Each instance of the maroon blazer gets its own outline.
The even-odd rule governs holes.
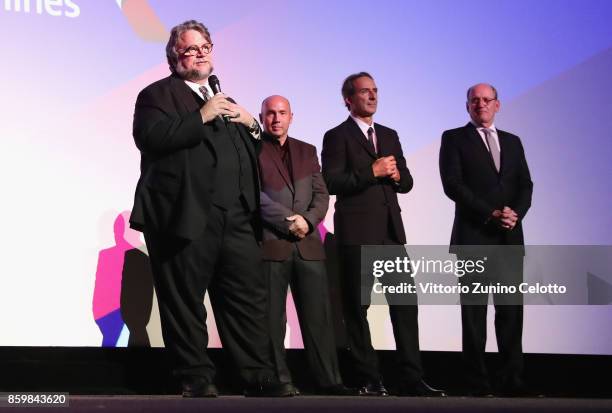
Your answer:
[[[264,134],[259,159],[259,168],[261,183],[261,212],[263,223],[263,260],[283,261],[289,258],[292,251],[292,244],[296,244],[301,257],[306,260],[322,260],[326,258],[317,225],[325,218],[329,202],[329,194],[322,176],[316,150],[314,146],[288,136],[286,143],[289,147],[292,176],[288,175],[271,136]],[[309,222],[310,232],[302,241],[289,232],[290,222],[284,218],[297,214],[301,215]]]

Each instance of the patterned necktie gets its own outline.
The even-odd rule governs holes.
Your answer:
[[[200,86],[199,89],[202,94],[204,101],[205,104],[210,98],[210,95],[207,88],[204,86]]]
[[[370,144],[375,153],[377,153],[376,148],[374,141],[374,131],[373,127],[369,127],[367,131],[368,139],[368,141]]]
[[[492,130],[487,128],[482,128],[484,135],[485,133],[485,138],[491,155],[493,159],[495,167],[498,172],[500,171],[500,152],[493,136]]]

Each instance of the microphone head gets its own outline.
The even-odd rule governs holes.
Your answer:
[[[216,75],[210,75],[208,78],[208,82],[214,94],[222,93],[221,92],[220,81]]]

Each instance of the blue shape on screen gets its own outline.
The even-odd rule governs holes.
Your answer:
[[[103,317],[96,320],[96,322],[103,336],[102,347],[116,347],[122,331],[125,325],[121,315],[121,310],[117,309]]]

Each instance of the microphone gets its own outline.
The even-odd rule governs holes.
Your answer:
[[[208,77],[208,82],[214,94],[215,95],[219,93],[221,93],[221,89],[220,82],[217,76],[213,74]],[[223,115],[222,117],[226,124],[229,122],[230,116],[228,115]],[[233,103],[235,103],[232,99],[228,97],[227,100]]]
[[[222,92],[221,91],[220,82],[217,76],[215,75],[210,75],[208,78],[208,82],[214,94],[215,95]]]

